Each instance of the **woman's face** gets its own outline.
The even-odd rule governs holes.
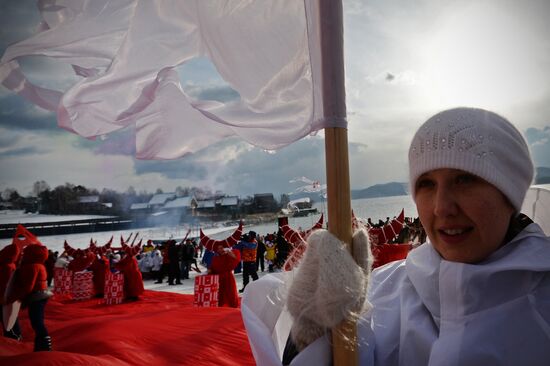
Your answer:
[[[450,261],[468,263],[475,263],[485,259],[502,245],[514,209],[502,193],[494,186],[481,178],[464,171],[455,169],[437,169],[421,175],[416,182],[415,187],[417,208],[421,222],[434,247],[444,259]]]
[[[216,250],[217,254],[222,255],[224,254],[224,249],[223,245],[217,245]]]

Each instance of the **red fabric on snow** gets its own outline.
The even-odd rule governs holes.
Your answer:
[[[139,301],[113,305],[98,304],[98,299],[63,303],[50,299],[46,305],[45,322],[53,341],[53,352],[32,353],[34,333],[31,329],[26,310],[20,312],[20,321],[24,338],[22,342],[0,337],[0,365],[44,365],[142,365],[245,366],[255,364],[249,345],[239,309],[227,308],[205,308],[193,307],[193,296],[163,292],[145,291]]]

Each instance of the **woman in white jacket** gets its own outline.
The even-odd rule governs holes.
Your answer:
[[[337,239],[325,231],[318,231],[308,239],[308,249],[298,270],[284,278],[266,277],[248,288],[242,306],[245,323],[258,365],[280,365],[286,343],[285,365],[331,364],[329,329],[357,311],[361,312],[357,329],[360,365],[548,365],[550,358],[550,240],[535,223],[519,212],[526,192],[533,179],[533,166],[525,140],[513,125],[497,114],[480,109],[458,108],[438,113],[421,126],[414,137],[409,150],[409,168],[411,192],[417,206],[420,219],[428,235],[428,242],[411,251],[406,260],[389,263],[369,274],[368,242],[364,233],[354,234],[354,251],[363,249],[367,256],[354,253],[356,264]],[[299,351],[296,356],[287,352],[294,347]]]
[[[163,261],[163,257],[160,250],[156,249],[155,250],[151,252],[151,256],[150,260],[151,264],[151,271],[153,272],[153,276],[157,281],[157,283],[162,283],[162,274],[161,270]]]
[[[160,271],[163,262],[163,258],[161,253],[160,250],[156,249],[152,252],[151,261],[151,266],[152,266],[151,270],[155,272]]]

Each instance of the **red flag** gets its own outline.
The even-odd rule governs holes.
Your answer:
[[[38,239],[38,238],[29,231],[22,225],[18,224],[16,231],[14,235],[12,243],[18,246],[21,251],[25,246],[33,244],[43,245]]]

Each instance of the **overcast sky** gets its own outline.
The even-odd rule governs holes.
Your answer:
[[[346,86],[349,127],[351,186],[356,189],[391,181],[407,182],[407,148],[416,128],[430,115],[447,107],[466,106],[489,108],[507,117],[527,136],[536,166],[550,167],[550,1],[544,0],[402,1],[344,0]],[[31,104],[0,86],[0,191],[15,187],[23,196],[30,192],[35,181],[44,179],[52,187],[69,182],[100,190],[104,187],[124,191],[131,185],[137,190],[153,191],[160,188],[167,192],[178,186],[204,186],[231,194],[245,195],[264,192],[287,193],[300,185],[288,183],[294,177],[303,176],[325,182],[324,143],[322,133],[299,141],[274,153],[268,153],[237,140],[228,140],[192,155],[174,161],[139,161],[134,158],[132,131],[120,131],[93,142],[57,128],[55,115]],[[0,54],[10,44],[31,36],[41,19],[33,0],[1,0],[0,5]],[[200,59],[181,67],[180,71],[193,76],[183,81],[185,90],[194,97],[226,101],[238,96],[224,83],[208,60]],[[74,82],[70,68],[38,57],[25,59],[22,66],[33,83],[63,90]]]

